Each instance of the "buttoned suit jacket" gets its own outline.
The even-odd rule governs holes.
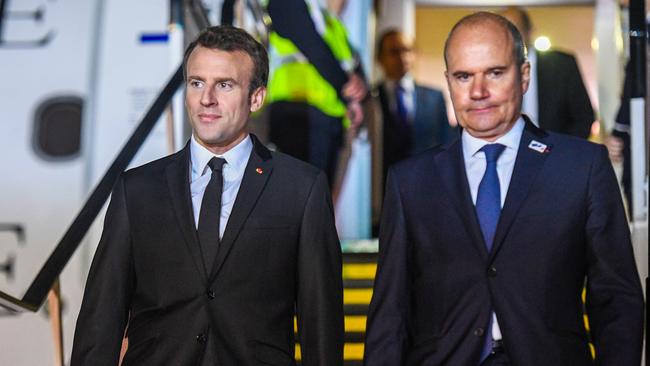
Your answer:
[[[538,116],[539,126],[546,130],[562,133],[584,138],[590,137],[591,126],[595,119],[593,108],[579,70],[577,62],[574,56],[560,51],[552,50],[544,52],[537,52],[538,110]]]
[[[615,177],[605,147],[576,138],[544,131],[527,121],[521,140],[511,180],[490,253],[486,249],[471,197],[464,165],[461,139],[433,149],[397,164],[389,174],[380,230],[378,269],[368,317],[365,351],[365,365],[424,365],[467,366],[478,365],[491,308],[497,315],[506,351],[513,365],[535,365],[576,366],[593,364],[584,323],[581,293],[586,280],[586,307],[598,365],[639,365],[643,324],[643,298],[633,256],[628,227]],[[549,147],[544,153],[528,147],[533,140]]]
[[[90,271],[74,339],[72,365],[117,365],[126,324],[129,343],[122,365],[294,365],[294,312],[297,318],[303,365],[342,365],[343,322],[342,305],[341,255],[326,177],[315,168],[283,154],[270,152],[252,135],[254,146],[212,269],[205,270],[195,227],[189,185],[190,153],[189,144],[180,152],[126,172],[115,186],[105,220],[104,230]]]

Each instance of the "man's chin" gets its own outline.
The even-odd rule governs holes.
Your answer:
[[[234,146],[241,141],[246,137],[248,133],[244,133],[234,136],[208,136],[205,138],[200,137],[197,139],[200,144],[209,149],[228,149]]]

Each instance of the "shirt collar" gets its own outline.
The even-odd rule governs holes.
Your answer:
[[[415,82],[413,78],[410,74],[407,73],[399,80],[398,81],[386,79],[385,82],[386,88],[391,91],[391,94],[395,88],[396,84],[400,83],[399,84],[405,91],[410,93],[411,92],[415,89]]]
[[[466,159],[475,156],[483,146],[492,143],[498,143],[506,146],[506,149],[510,149],[516,152],[518,149],[525,125],[524,119],[520,116],[510,130],[505,134],[493,142],[489,142],[471,135],[464,129],[462,133],[462,142],[463,152]]]
[[[206,167],[211,158],[215,156],[226,159],[226,163],[225,167],[230,168],[238,172],[242,172],[245,168],[253,148],[253,144],[249,134],[238,144],[223,154],[221,155],[215,155],[197,142],[194,136],[192,134],[190,145],[192,175],[196,177],[201,176],[207,171]]]
[[[537,58],[537,53],[534,47],[535,46],[528,48],[527,58],[529,62],[536,62]]]

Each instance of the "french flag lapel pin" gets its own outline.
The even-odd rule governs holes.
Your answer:
[[[540,153],[546,153],[550,152],[550,149],[547,145],[535,140],[532,140],[528,146],[529,149],[536,151]]]

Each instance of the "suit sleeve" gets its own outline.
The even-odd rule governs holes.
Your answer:
[[[290,39],[307,58],[309,61],[328,82],[332,85],[339,95],[340,100],[345,100],[341,93],[344,85],[348,80],[348,76],[316,29],[306,4],[305,0],[270,0],[267,9],[273,23],[273,29],[281,36]]]
[[[625,69],[625,76],[619,108],[615,120],[615,125],[612,131],[612,135],[624,138],[629,138],[630,120],[630,104],[632,88],[632,77],[633,75],[632,64],[629,60]]]
[[[600,145],[593,162],[589,185],[589,198],[587,225],[586,225],[588,265],[587,298],[586,303],[592,338],[596,351],[596,364],[605,366],[626,365],[639,365],[641,361],[641,350],[643,335],[644,304],[641,287],[632,249],[628,225],[624,212],[616,179],[605,148]]]
[[[567,58],[566,66],[567,70],[566,76],[567,78],[568,95],[570,99],[566,101],[569,109],[570,119],[567,133],[576,136],[584,138],[588,138],[591,131],[591,126],[595,119],[593,109],[578,66],[575,58],[572,56]]]
[[[118,364],[121,346],[128,315],[130,296],[133,288],[134,274],[131,258],[131,243],[129,222],[127,213],[124,183],[120,178],[113,191],[111,201],[106,215],[102,236],[92,263],[85,290],[81,309],[76,326],[71,362],[71,366],[79,366],[92,365],[96,366],[107,365],[114,366]]]
[[[404,355],[409,345],[408,330],[410,307],[410,275],[409,271],[410,255],[409,244],[406,231],[405,216],[397,182],[394,175],[394,170],[390,170],[388,176],[380,230],[378,268],[375,279],[373,296],[370,305],[367,323],[365,346],[364,365],[369,366],[391,366],[404,364]]]
[[[341,249],[335,226],[332,203],[325,174],[321,172],[313,185],[305,206],[301,227],[298,254],[298,273],[297,306],[298,330],[301,347],[302,366],[330,366],[343,365],[343,341],[344,337],[343,320]]]

